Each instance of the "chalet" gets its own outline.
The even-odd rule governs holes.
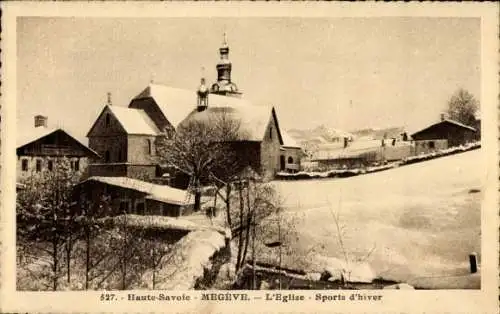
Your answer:
[[[51,128],[47,126],[47,116],[36,115],[34,121],[34,126],[19,128],[16,139],[17,169],[17,178],[21,181],[36,172],[48,171],[52,171],[56,162],[62,158],[68,158],[71,163],[72,170],[76,172],[85,173],[87,165],[90,161],[99,158],[98,154],[93,150],[84,145],[61,128]]]
[[[160,135],[172,136],[180,124],[191,119],[205,119],[216,112],[224,111],[240,121],[247,136],[232,145],[239,154],[248,156],[248,164],[266,178],[272,178],[280,169],[280,156],[285,156],[285,169],[299,170],[301,151],[297,144],[283,141],[283,133],[280,129],[276,112],[273,107],[257,106],[246,100],[241,98],[242,93],[231,79],[231,63],[228,58],[229,48],[225,42],[219,50],[221,59],[217,66],[217,81],[207,88],[203,83],[198,92],[151,83],[135,97],[131,101],[127,107],[113,106],[109,100],[88,133],[89,147],[101,155],[101,159],[89,166],[90,176],[114,176],[153,180],[163,174],[158,158],[155,153],[155,139]],[[205,103],[206,111],[199,113],[200,95]]]
[[[445,118],[443,115],[440,122],[431,125],[411,135],[412,138],[415,143],[416,154],[425,153],[457,146],[463,145],[477,140],[477,132],[475,128],[468,126],[456,121]]]

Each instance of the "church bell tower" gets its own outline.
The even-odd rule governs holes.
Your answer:
[[[229,47],[227,43],[227,38],[224,32],[224,38],[222,46],[219,49],[220,59],[216,66],[217,72],[217,81],[212,85],[210,89],[210,93],[227,96],[237,97],[241,97],[241,93],[238,89],[236,84],[231,81],[231,75],[232,65],[229,59]]]

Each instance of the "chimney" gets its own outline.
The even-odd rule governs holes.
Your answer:
[[[47,122],[48,118],[47,116],[37,115],[34,118],[34,124],[35,128],[40,127],[47,127]]]
[[[446,118],[446,114],[445,113],[441,113],[440,116],[440,121],[444,121]]]

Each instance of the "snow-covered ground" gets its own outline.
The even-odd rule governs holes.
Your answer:
[[[426,281],[425,277],[466,275],[469,271],[468,256],[472,251],[480,253],[480,221],[481,193],[470,193],[471,189],[481,189],[481,149],[376,173],[343,179],[295,181],[276,181],[276,186],[284,200],[287,214],[301,217],[296,227],[299,235],[298,239],[287,244],[294,247],[297,254],[312,249],[320,254],[322,258],[306,258],[301,262],[313,270],[323,267],[316,262],[327,257],[345,259],[338,240],[338,234],[333,215],[339,213],[340,223],[345,226],[343,239],[345,249],[352,259],[366,259],[378,277],[411,283]],[[448,288],[454,288],[452,279]]]

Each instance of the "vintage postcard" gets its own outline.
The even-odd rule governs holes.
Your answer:
[[[310,312],[427,312],[497,313],[498,309],[498,207],[499,5],[494,3],[271,3],[13,2],[2,3],[1,67],[1,312],[191,312],[195,313]]]

